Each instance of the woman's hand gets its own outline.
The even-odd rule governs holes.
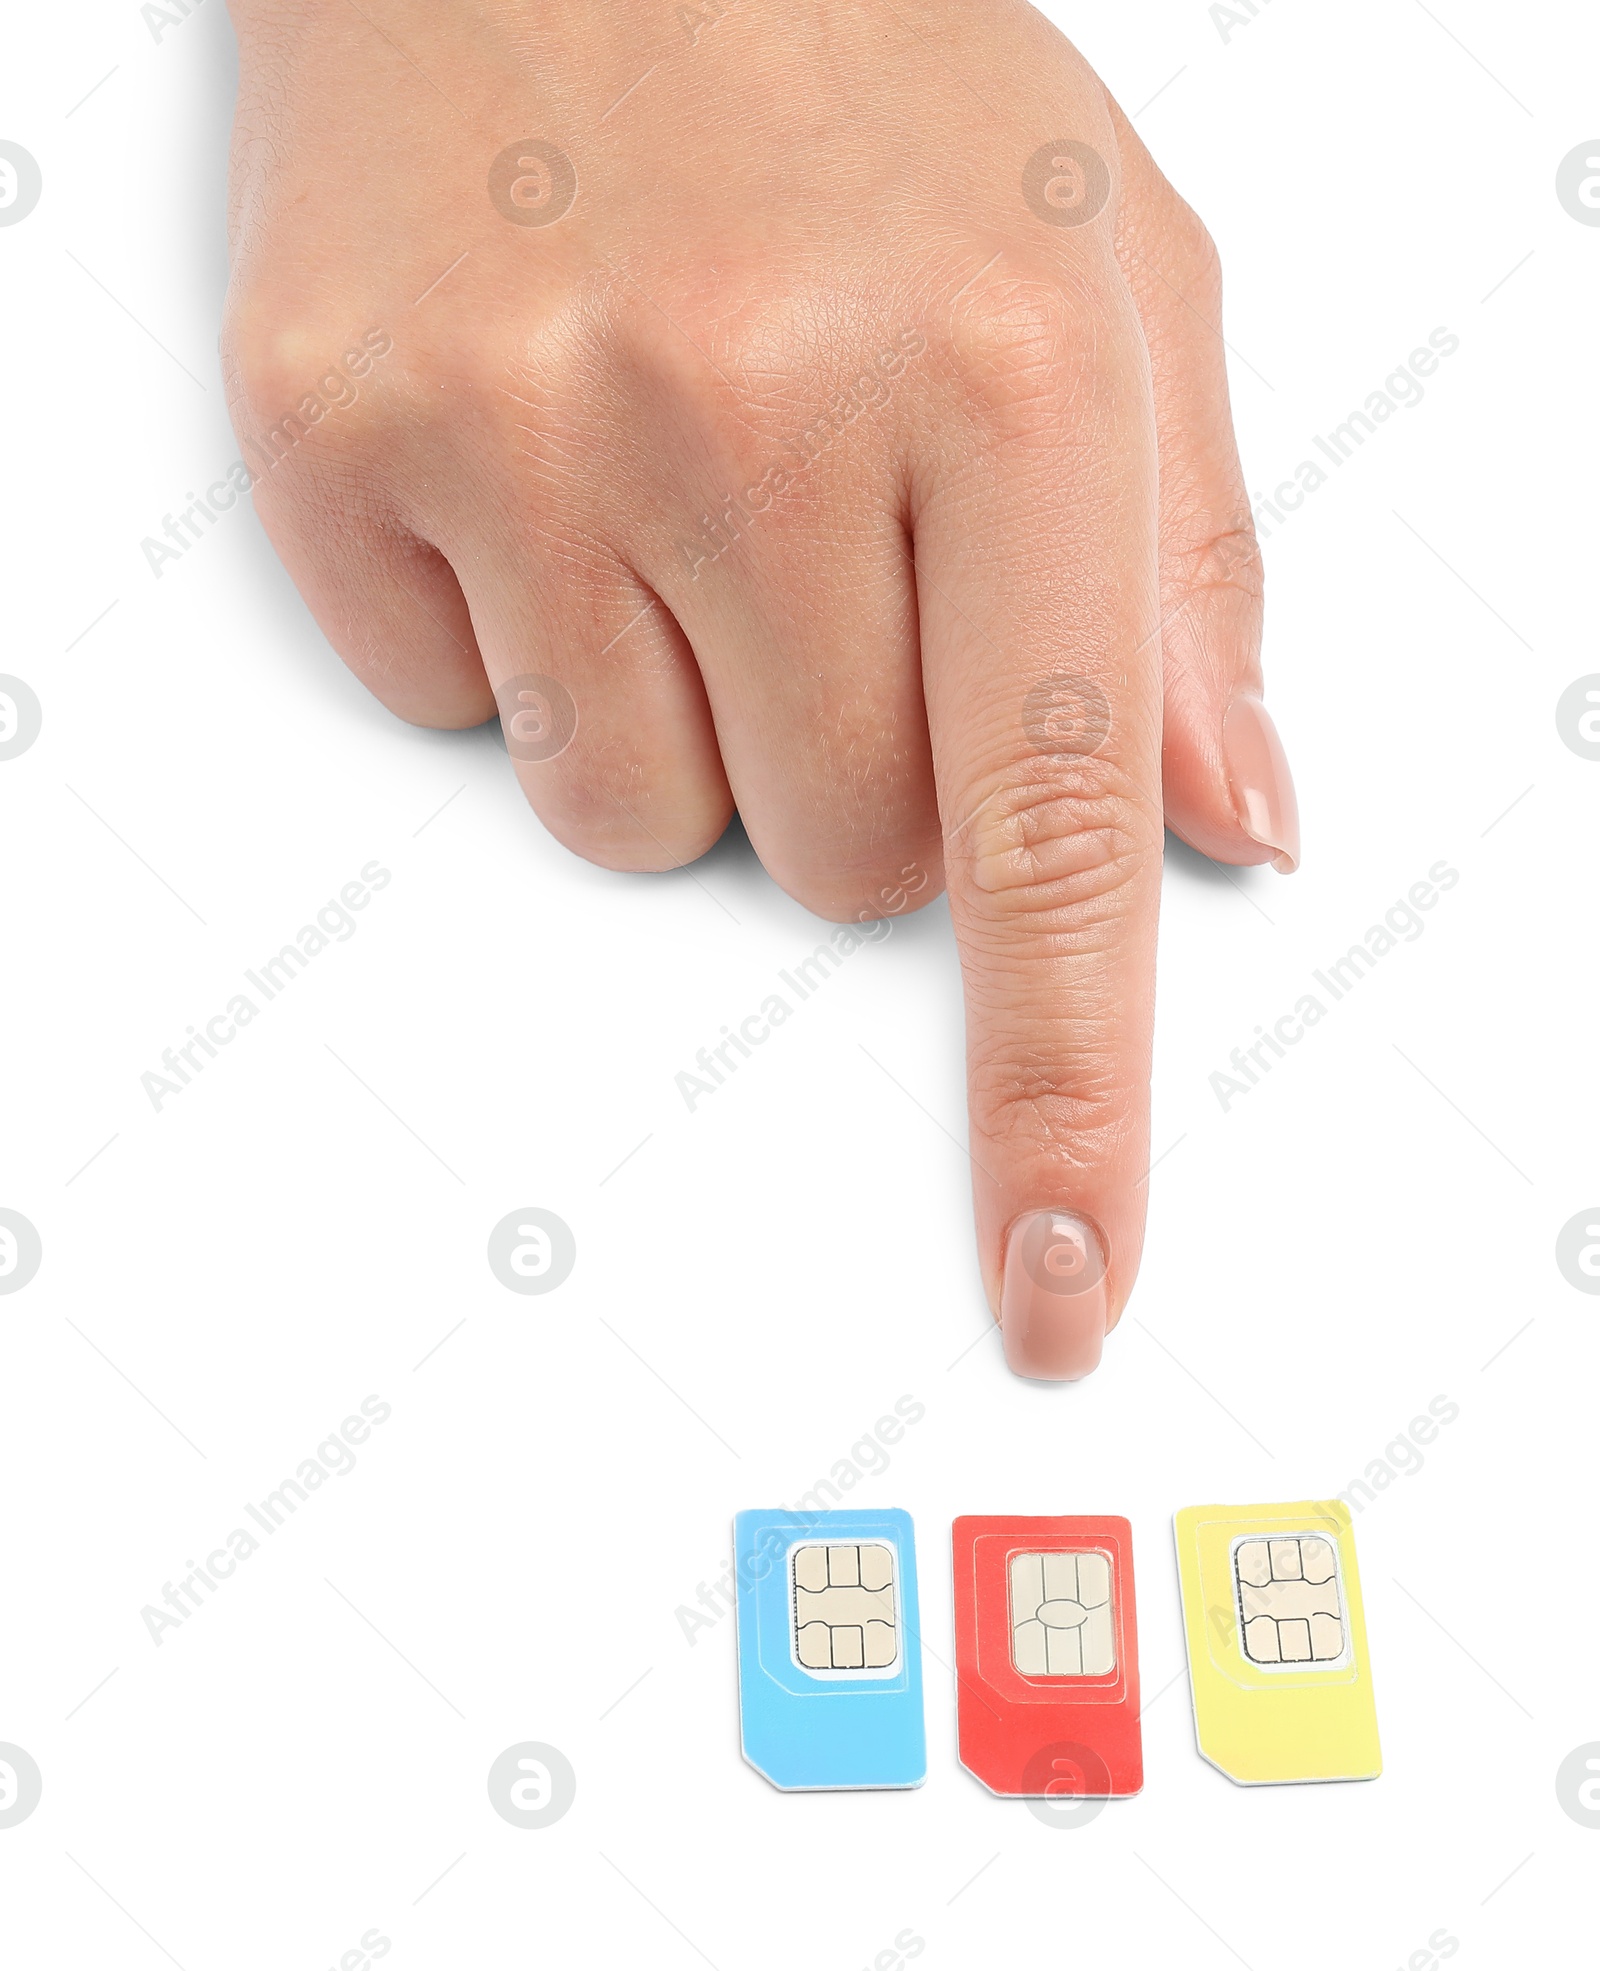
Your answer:
[[[1163,824],[1219,861],[1296,865],[1295,796],[1259,689],[1260,571],[1229,418],[1214,248],[1075,49],[1020,0],[801,0],[777,11],[752,0],[452,0],[232,0],[241,49],[225,363],[262,520],[327,636],[366,685],[406,720],[459,728],[500,713],[528,801],[563,844],[612,869],[663,870],[702,855],[738,809],[764,865],[792,896],[826,918],[875,919],[947,886],[966,979],[972,1152],[981,1265],[1015,1371],[1068,1379],[1091,1370],[1133,1284],[1143,1233],[1154,963]]]

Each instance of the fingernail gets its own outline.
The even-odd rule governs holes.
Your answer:
[[[1272,719],[1260,699],[1250,693],[1236,696],[1224,717],[1223,748],[1235,808],[1242,828],[1253,840],[1273,850],[1273,867],[1281,874],[1293,873],[1300,861],[1300,837],[1297,801],[1284,749]]]
[[[1061,1211],[1034,1211],[1018,1219],[1011,1229],[1006,1250],[1000,1314],[1003,1344],[1008,1365],[1017,1375],[1042,1380],[1075,1380],[1090,1374],[1100,1361],[1108,1315],[1105,1255],[1098,1233],[1080,1217]]]

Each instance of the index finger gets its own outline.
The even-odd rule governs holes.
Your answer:
[[[967,1012],[970,1132],[980,1259],[1010,1368],[1027,1377],[1073,1380],[1093,1369],[1135,1277],[1143,1234],[1156,931],[1162,851],[1160,639],[1158,633],[1156,446],[1147,359],[1121,278],[1068,283],[1040,273],[1008,274],[1001,261],[975,294],[980,442],[933,480],[914,522],[926,699],[940,799],[951,910],[961,952]]]

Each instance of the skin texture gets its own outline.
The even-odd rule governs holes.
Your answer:
[[[949,892],[967,992],[973,1184],[981,1269],[1015,1369],[1049,1377],[1081,1375],[1129,1296],[1143,1239],[1153,983],[1163,824],[1217,860],[1292,868],[1299,851],[1287,767],[1259,703],[1260,571],[1229,418],[1215,249],[1079,54],[1038,13],[1014,0],[819,0],[697,8],[622,0],[232,0],[242,59],[230,202],[233,270],[223,348],[235,424],[258,475],[256,509],[320,625],[353,672],[402,719],[455,728],[519,710],[514,679],[557,679],[577,721],[568,745],[513,764],[541,822],[573,851],[616,870],[669,869],[705,852],[737,809],[773,879],[823,917],[856,922]],[[1021,1308],[1029,1269],[1005,1264],[1009,1230],[1045,1211],[1090,1227],[1095,1335],[1052,1334],[1053,1301]],[[390,345],[351,383],[329,384],[361,338]]]

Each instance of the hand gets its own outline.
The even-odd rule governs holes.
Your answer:
[[[804,906],[837,920],[877,919],[920,872],[919,904],[948,886],[967,993],[972,1156],[981,1265],[1015,1371],[1063,1380],[1091,1370],[1135,1280],[1144,1224],[1152,1002],[1163,823],[1211,858],[1295,867],[1295,797],[1259,688],[1260,570],[1229,419],[1215,250],[1090,69],[1053,27],[1019,0],[802,0],[778,11],[740,0],[453,0],[232,0],[241,48],[225,366],[263,522],[331,643],[382,701],[409,721],[460,728],[500,713],[528,801],[563,844],[616,870],[669,869],[703,854],[738,809],[766,869]]]

